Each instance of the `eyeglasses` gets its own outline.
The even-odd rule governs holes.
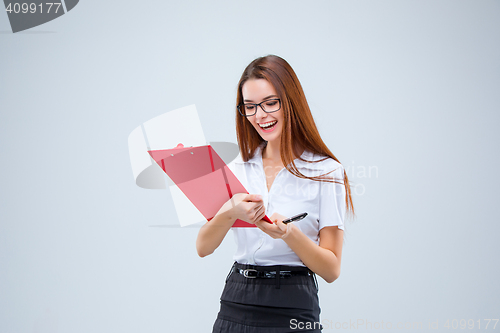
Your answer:
[[[268,100],[267,100],[257,104],[253,103],[246,103],[238,105],[237,108],[240,114],[247,117],[255,115],[257,111],[257,107],[259,107],[260,106],[263,111],[267,113],[271,113],[280,110],[281,106],[281,102],[280,99],[270,99]]]

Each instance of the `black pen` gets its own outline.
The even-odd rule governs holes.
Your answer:
[[[305,213],[301,213],[301,214],[296,215],[292,217],[288,218],[284,220],[283,221],[284,225],[285,224],[292,222],[296,222],[301,220],[307,216],[309,214]]]

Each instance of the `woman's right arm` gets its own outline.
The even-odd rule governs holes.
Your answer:
[[[262,199],[260,195],[240,193],[235,195],[223,205],[216,215],[200,229],[196,243],[197,252],[200,257],[204,257],[213,253],[220,244],[231,227],[237,219],[253,224],[263,218],[265,214],[265,210]]]

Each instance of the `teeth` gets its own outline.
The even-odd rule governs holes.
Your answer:
[[[265,129],[268,128],[272,127],[277,121],[273,121],[271,122],[266,123],[262,124],[259,124],[260,127]]]

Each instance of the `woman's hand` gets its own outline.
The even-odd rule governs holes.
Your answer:
[[[267,221],[260,220],[255,223],[259,229],[260,229],[274,239],[279,239],[283,237],[287,230],[287,225],[282,222],[286,217],[282,215],[274,212],[270,218],[273,224],[266,222]]]
[[[249,223],[254,224],[262,219],[265,215],[265,209],[263,201],[262,196],[257,194],[252,194],[241,193],[233,195],[231,199],[226,202],[221,209],[220,212],[227,212],[239,219]]]
[[[254,224],[265,216],[265,209],[261,195],[240,193],[235,195],[223,205],[216,215],[200,229],[197,239],[196,244],[197,251],[200,257],[206,256],[214,252],[218,247],[233,224],[238,219]]]

